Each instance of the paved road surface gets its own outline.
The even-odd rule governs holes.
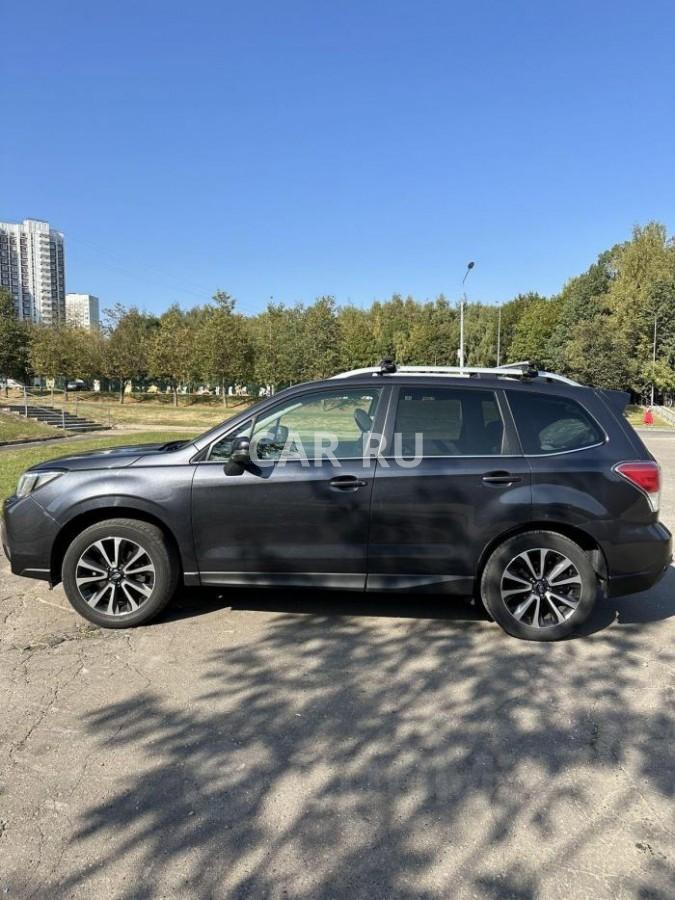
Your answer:
[[[509,639],[468,605],[411,597],[403,601],[354,595],[184,592],[172,612],[156,625],[129,632],[102,632],[88,626],[68,609],[63,593],[10,575],[4,559],[0,567],[0,897],[69,898],[432,898],[663,898],[675,896],[673,840],[673,702],[675,571],[653,592],[604,604],[580,638],[555,645],[534,645]],[[666,473],[664,521],[675,526],[675,436],[655,434],[648,438]]]

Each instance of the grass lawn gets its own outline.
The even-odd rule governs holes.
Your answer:
[[[131,396],[121,405],[112,394],[100,395],[93,392],[79,393],[71,392],[65,404],[61,393],[56,395],[54,407],[59,410],[63,407],[67,412],[89,418],[104,425],[158,426],[174,426],[204,430],[228,419],[246,409],[249,404],[230,398],[228,407],[214,398],[200,399],[188,405],[186,397],[179,397],[179,405],[174,407],[169,397],[138,399]],[[51,406],[51,398],[48,392],[41,396],[34,396],[30,401],[35,405]],[[12,392],[9,397],[15,402],[20,401],[19,392]]]
[[[246,407],[226,408],[221,405],[196,404],[189,407],[174,407],[168,404],[149,401],[145,402],[106,403],[82,402],[69,401],[66,406],[67,411],[74,413],[77,407],[79,415],[84,415],[103,424],[120,425],[149,426],[176,426],[204,430],[230,418],[241,411]]]
[[[177,440],[196,436],[200,430],[187,430],[183,433],[155,431],[121,435],[111,435],[73,439],[66,438],[55,444],[20,449],[0,450],[0,501],[11,495],[14,491],[19,477],[25,470],[36,463],[72,453],[114,446]]]
[[[13,441],[31,438],[54,437],[59,437],[59,432],[52,427],[41,423],[26,419],[16,414],[0,412],[0,442]]]

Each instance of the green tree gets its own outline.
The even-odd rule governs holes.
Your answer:
[[[289,308],[282,304],[270,302],[263,312],[248,322],[250,338],[253,347],[254,359],[254,377],[260,384],[270,387],[273,391],[282,385],[286,385],[300,381],[305,377],[305,310],[300,304]]]
[[[613,262],[616,269],[616,275],[608,289],[608,299],[609,305],[628,337],[632,337],[640,327],[641,315],[652,306],[654,284],[671,285],[675,282],[675,244],[667,236],[666,229],[662,224],[651,222],[643,227],[635,226],[631,240],[615,248]]]
[[[612,260],[615,273],[607,292],[607,305],[617,330],[624,342],[630,363],[631,387],[640,390],[645,362],[651,359],[653,353],[654,329],[656,324],[657,357],[663,357],[668,364],[672,364],[675,347],[675,243],[667,235],[665,227],[659,223],[651,222],[642,227],[635,226],[631,240],[614,248]]]
[[[0,288],[0,375],[7,379],[12,378],[26,383],[28,376],[30,331],[28,326],[17,318],[13,300],[9,292]]]
[[[482,367],[496,365],[497,349],[498,307],[473,302],[465,307],[465,346],[466,364],[471,367]],[[459,335],[456,345],[459,346]]]
[[[376,301],[371,308],[372,330],[377,360],[390,356],[400,363],[411,364],[411,353],[413,349],[410,338],[415,323],[419,321],[420,313],[419,306],[411,296],[404,298],[396,293],[389,301],[383,302]],[[419,346],[415,346],[415,352],[419,351]]]
[[[103,370],[108,377],[119,381],[119,402],[123,403],[126,384],[136,379],[146,378],[149,370],[149,356],[153,333],[157,327],[156,317],[141,313],[135,306],[128,309],[119,304],[106,312],[108,321],[108,336],[105,349]]]
[[[178,402],[177,398],[179,386],[191,384],[195,374],[194,329],[188,318],[178,305],[174,304],[160,316],[158,325],[149,343],[149,368],[153,375],[168,382],[173,394],[174,407]]]
[[[633,369],[636,374],[633,384],[638,391],[642,389],[644,373],[648,366],[653,366],[653,356],[656,351],[657,363],[661,362],[665,370],[675,366],[675,280],[660,279],[652,281],[645,293],[642,306],[636,310],[636,321],[634,327],[628,330],[628,336],[634,340]],[[665,384],[660,386],[654,378],[656,389],[671,391]]]
[[[427,347],[428,358],[424,362],[435,365],[457,365],[457,350],[459,346],[459,316],[457,310],[448,302],[444,296],[440,295],[433,303],[428,305],[431,334]]]
[[[52,395],[54,381],[67,370],[67,362],[61,330],[58,326],[52,327],[41,325],[32,328],[29,355],[31,368],[36,374],[52,380]]]
[[[643,363],[638,373],[638,387],[640,392],[644,395],[645,399],[650,398],[652,385],[657,394],[665,393],[672,394],[675,390],[675,369],[665,359],[657,359],[656,361],[650,360]]]
[[[519,294],[511,300],[501,305],[500,350],[501,364],[519,361],[519,357],[512,351],[512,344],[518,322],[530,304],[546,298],[534,292]]]
[[[369,366],[377,364],[374,336],[373,336],[369,311],[349,305],[341,308],[337,314],[337,318],[339,333],[340,359],[340,369],[347,370]]]
[[[547,355],[551,362],[551,369],[565,374],[570,374],[567,370],[567,346],[572,339],[572,332],[581,321],[597,321],[598,326],[609,313],[608,291],[616,273],[614,259],[617,247],[602,253],[586,272],[569,280],[565,285],[558,297],[560,310],[558,321],[552,332],[548,345]]]
[[[570,339],[564,349],[566,371],[576,380],[600,388],[625,389],[631,384],[631,372],[626,339],[622,336],[611,316],[604,316],[601,321],[597,319],[582,320],[572,329]]]
[[[459,326],[456,312],[441,294],[435,301],[411,306],[411,297],[401,306],[395,298],[392,310],[394,314],[396,359],[400,363],[416,365],[456,365],[457,361],[456,351],[459,344]]]
[[[196,334],[196,343],[199,349],[199,367],[206,380],[219,382],[223,392],[223,402],[226,402],[226,386],[231,383],[246,382],[252,376],[253,360],[253,353],[249,330],[245,318],[235,312],[235,300],[223,291],[217,291],[213,298],[215,304],[205,307]]]
[[[513,361],[520,360],[529,360],[546,369],[551,368],[552,362],[549,351],[551,338],[559,321],[561,312],[561,302],[557,299],[548,300],[543,298],[537,298],[532,300],[527,304],[514,328],[510,349]]]
[[[339,371],[340,353],[340,330],[336,314],[336,305],[333,297],[325,296],[319,298],[305,311],[303,325],[304,349],[303,347],[304,371],[305,377],[312,379],[321,379],[332,375]]]
[[[80,378],[85,379],[93,377],[100,373],[103,363],[100,353],[101,347],[100,341],[86,329],[76,326],[62,323],[55,325],[37,325],[32,328],[29,355],[31,368],[36,374],[51,379],[53,383],[57,378],[62,377],[65,381],[65,391],[67,395],[67,381],[71,378]]]

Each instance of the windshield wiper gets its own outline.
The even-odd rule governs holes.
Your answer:
[[[189,440],[175,440],[177,441],[168,442],[159,447],[159,451],[164,452],[180,449],[182,447],[190,443]]]

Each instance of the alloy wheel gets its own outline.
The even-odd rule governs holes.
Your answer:
[[[79,558],[76,568],[75,579],[80,596],[90,607],[108,615],[121,616],[136,612],[150,597],[154,588],[156,575],[154,564],[145,548],[129,538],[110,536],[95,541],[86,548]]]
[[[573,615],[581,599],[582,579],[578,569],[570,559],[558,551],[547,548],[533,548],[520,553],[511,560],[505,568],[501,580],[501,598],[509,613],[520,623],[537,628],[552,627],[563,623]]]

